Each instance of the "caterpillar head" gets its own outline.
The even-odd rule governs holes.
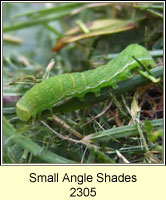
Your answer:
[[[24,105],[20,104],[19,100],[16,105],[16,110],[17,116],[18,116],[20,120],[24,121],[28,121],[31,117],[31,115],[32,115],[30,110]]]

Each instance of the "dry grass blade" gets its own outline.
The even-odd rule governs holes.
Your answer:
[[[88,33],[83,33],[80,27],[74,27],[76,28],[70,30],[56,43],[55,47],[52,48],[52,51],[59,51],[66,45],[70,43],[78,41],[84,39],[92,37],[110,34],[112,34],[125,31],[132,29],[136,27],[136,22],[139,20],[133,20],[135,21],[130,20],[112,19],[100,19],[102,20],[98,20],[91,22],[90,22],[87,24],[85,24],[89,31]]]
[[[54,121],[60,126],[64,129],[66,130],[75,136],[81,139],[84,137],[78,132],[72,128],[62,120],[56,116],[54,115],[52,116]]]
[[[69,136],[64,136],[60,134],[49,126],[48,124],[43,121],[40,122],[45,126],[59,138],[63,139],[64,140],[68,140],[66,141],[72,142],[77,144],[81,144],[85,145],[89,147],[91,147],[95,149],[98,149],[98,147],[94,145],[90,144],[88,140],[82,140],[84,139],[80,140],[76,140],[68,137]]]

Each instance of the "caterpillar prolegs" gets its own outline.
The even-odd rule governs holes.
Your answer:
[[[20,120],[25,121],[29,120],[32,116],[35,117],[36,115],[44,110],[49,109],[61,99],[67,97],[71,97],[76,96],[74,97],[82,98],[86,93],[91,92],[95,93],[99,92],[101,88],[109,86],[116,86],[117,82],[121,80],[124,80],[131,75],[130,70],[139,66],[139,64],[136,59],[140,61],[143,65],[154,65],[154,61],[148,51],[144,47],[137,44],[131,44],[126,48],[115,58],[110,61],[106,64],[98,67],[96,69],[85,71],[81,73],[78,72],[66,74],[62,74],[48,79],[42,82],[35,85],[28,91],[25,94],[16,104],[16,111],[18,116]]]

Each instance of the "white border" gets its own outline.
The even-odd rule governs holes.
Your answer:
[[[165,121],[165,1],[131,1],[133,2],[129,1],[27,1],[1,1],[1,166],[83,166],[81,167],[86,166],[164,166],[165,164],[165,151],[163,151],[163,159],[164,163],[162,164],[104,164],[60,164],[44,164],[46,163],[40,164],[13,164],[15,163],[9,164],[3,164],[3,158],[2,139],[2,119],[3,113],[2,109],[3,99],[3,75],[2,77],[3,71],[3,62],[2,58],[3,46],[3,35],[2,26],[3,28],[2,22],[3,24],[2,17],[3,8],[2,4],[5,3],[48,3],[65,2],[65,3],[69,2],[74,3],[78,2],[83,3],[89,2],[90,3],[110,2],[115,3],[119,2],[122,3],[135,3],[137,2],[142,3],[147,2],[162,3],[164,4],[163,15],[163,29],[164,27],[163,34],[164,32],[163,40],[164,45],[163,48],[164,55],[163,53],[164,65],[164,69],[163,80],[164,84],[163,91],[163,97],[164,103],[163,107],[164,109],[163,118]],[[164,124],[163,128],[163,146],[165,150],[165,123],[162,124]]]

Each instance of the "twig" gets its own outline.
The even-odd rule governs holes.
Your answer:
[[[86,147],[83,153],[82,160],[81,158],[81,162],[82,164],[85,156],[86,150],[87,152],[88,147]]]
[[[95,149],[98,149],[98,147],[94,145],[90,144],[88,140],[83,140],[85,139],[80,140],[76,140],[71,138],[67,136],[64,136],[60,134],[56,131],[53,129],[47,124],[43,121],[40,122],[45,126],[58,137],[64,140],[66,140],[74,143],[86,145],[86,146],[91,147]]]
[[[124,163],[131,163],[117,150],[116,149],[116,153],[118,157],[122,159]]]
[[[61,126],[66,130],[68,131],[75,136],[81,139],[84,137],[80,134],[80,133],[73,129],[67,124],[62,120],[56,116],[54,115],[52,115],[53,119],[57,124]]]

